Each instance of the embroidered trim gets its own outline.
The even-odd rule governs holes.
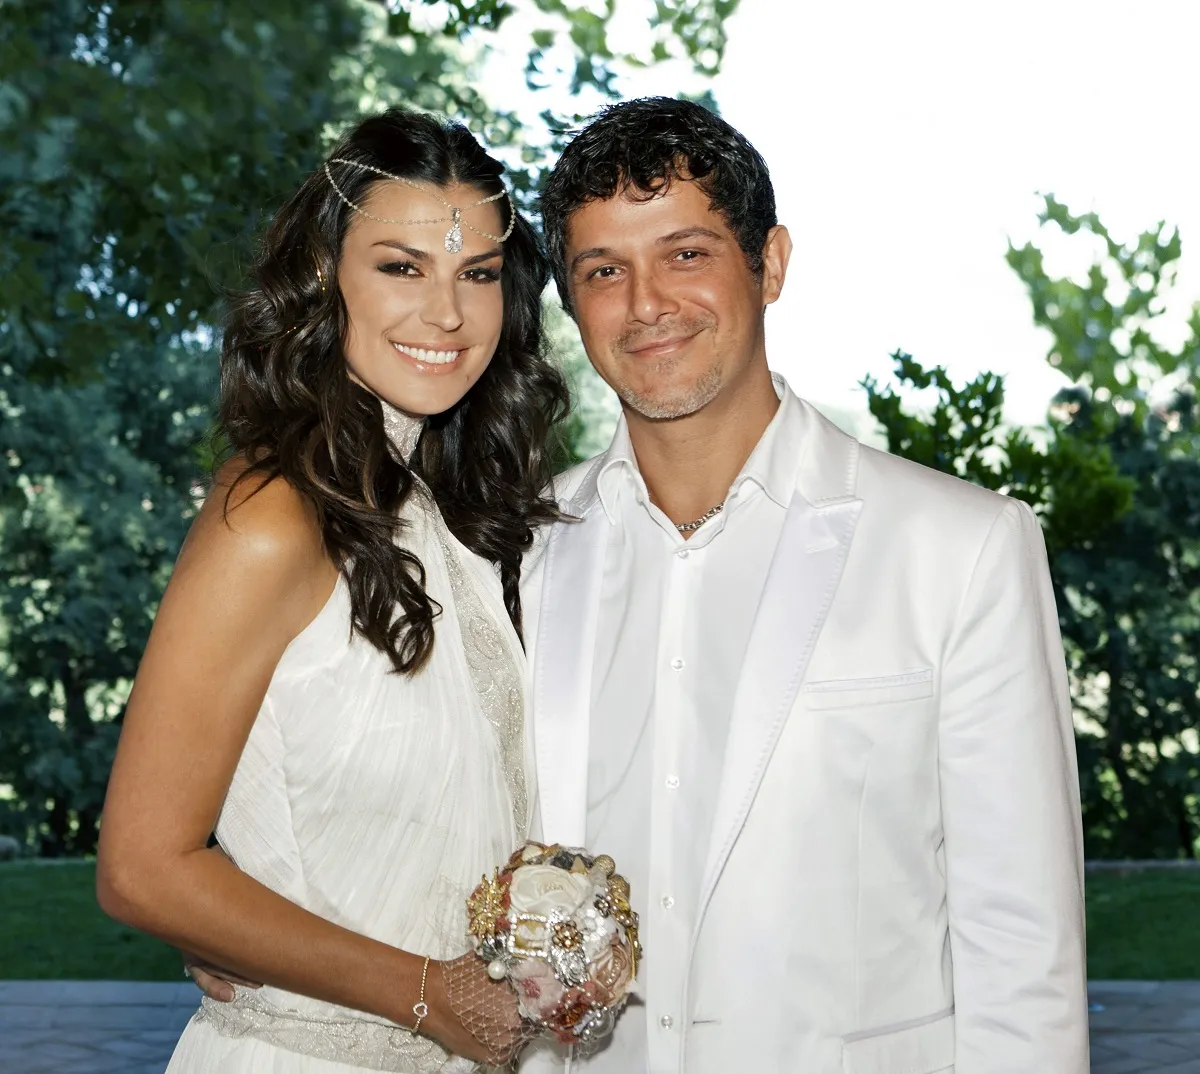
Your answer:
[[[511,804],[517,844],[523,843],[527,835],[528,795],[524,768],[524,693],[521,673],[508,644],[496,622],[487,612],[472,582],[467,578],[452,537],[435,509],[443,552],[459,622],[466,657],[483,712],[496,733]]]
[[[392,1072],[396,1074],[437,1074],[450,1059],[449,1054],[431,1039],[413,1035],[405,1028],[354,1016],[347,1010],[344,1017],[314,1015],[277,1007],[252,991],[239,989],[233,1002],[223,1003],[204,998],[193,1021],[207,1024],[223,1036],[233,1038],[253,1037],[291,1052],[371,1070]]]

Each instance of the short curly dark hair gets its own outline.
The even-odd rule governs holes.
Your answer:
[[[573,316],[565,254],[567,230],[571,216],[589,202],[609,199],[632,188],[652,196],[677,179],[694,179],[710,198],[711,207],[727,221],[754,275],[762,273],[762,252],[770,229],[777,224],[775,196],[766,162],[745,136],[700,103],[664,97],[646,97],[603,108],[568,144],[544,185],[540,201],[546,243],[563,308]]]

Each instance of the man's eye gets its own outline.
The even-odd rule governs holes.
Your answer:
[[[703,252],[698,250],[683,250],[676,255],[679,260],[690,262],[698,259],[703,256]]]
[[[598,279],[605,279],[610,278],[615,274],[617,270],[615,266],[601,266],[589,274],[589,278]]]

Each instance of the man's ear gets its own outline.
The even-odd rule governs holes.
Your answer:
[[[793,245],[787,228],[782,225],[776,225],[769,230],[763,249],[762,296],[764,306],[774,303],[780,296],[784,283]]]

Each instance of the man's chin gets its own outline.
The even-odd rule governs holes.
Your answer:
[[[655,421],[669,421],[687,417],[700,411],[716,397],[721,388],[721,378],[718,370],[713,369],[700,379],[687,385],[676,386],[668,390],[655,390],[636,391],[627,386],[619,386],[618,394],[625,406],[644,418]]]

